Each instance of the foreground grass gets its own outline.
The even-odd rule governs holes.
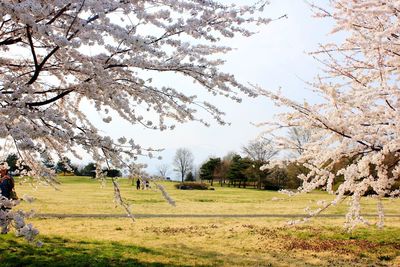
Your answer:
[[[134,223],[127,219],[31,219],[32,223],[41,231],[40,238],[45,244],[40,249],[12,235],[0,235],[0,266],[7,266],[400,266],[400,225],[398,217],[388,218],[384,229],[380,230],[375,227],[360,227],[351,233],[344,231],[343,226],[344,218],[316,218],[307,225],[288,227],[286,223],[287,219],[271,218],[201,218],[141,219]],[[262,214],[266,213],[289,214],[302,214],[307,205],[316,206],[316,201],[331,198],[327,194],[318,192],[294,198],[287,198],[275,192],[216,187],[216,191],[181,191],[174,189],[172,183],[166,183],[167,189],[177,202],[177,207],[173,208],[164,202],[158,191],[137,191],[126,181],[121,181],[122,193],[133,206],[134,212],[152,214]],[[64,178],[59,193],[48,187],[41,187],[36,190],[26,185],[18,185],[17,190],[20,195],[25,194],[33,195],[38,200],[30,206],[26,203],[20,205],[25,209],[33,209],[41,213],[122,213],[122,210],[113,204],[111,184],[101,189],[98,182],[85,178]],[[399,200],[386,200],[386,212],[399,215]],[[376,202],[372,199],[364,199],[363,204],[366,213],[375,213]],[[327,212],[335,214],[344,214],[347,207],[345,202]],[[375,219],[371,218],[373,224]]]
[[[79,241],[58,237],[44,237],[43,240],[45,243],[44,247],[40,248],[27,244],[18,239],[7,237],[1,238],[0,250],[1,254],[0,258],[1,262],[1,266],[89,266],[93,265],[98,266],[114,266],[129,265],[136,266],[144,265],[138,260],[131,257],[124,257],[124,254],[137,255],[140,253],[152,253],[152,251],[143,247],[130,245],[125,245],[113,242],[105,242],[93,241],[89,242],[80,240]],[[146,264],[146,266],[161,266],[162,264]]]
[[[390,226],[380,231],[370,228],[360,228],[352,233],[344,232],[337,221],[331,220],[329,227],[315,222],[311,225],[286,228],[283,221],[252,219],[221,219],[217,220],[203,219],[171,219],[167,220],[143,219],[132,225],[127,219],[120,220],[112,219],[94,220],[63,219],[34,220],[35,225],[42,229],[41,238],[45,245],[40,249],[10,235],[0,236],[0,266],[7,266],[162,266],[308,266],[398,266],[400,262],[400,231],[398,227]]]

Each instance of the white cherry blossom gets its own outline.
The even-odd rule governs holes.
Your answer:
[[[270,123],[267,132],[288,127],[303,127],[312,133],[310,141],[304,148],[304,152],[295,160],[305,165],[311,171],[306,175],[299,176],[303,181],[302,192],[308,192],[317,188],[323,188],[337,197],[329,204],[335,205],[347,195],[351,195],[350,208],[347,217],[347,226],[352,227],[358,223],[366,223],[361,214],[360,198],[372,189],[378,199],[389,195],[393,197],[399,196],[400,142],[400,92],[399,88],[400,46],[400,29],[399,24],[400,0],[332,0],[330,10],[314,7],[318,16],[333,19],[336,25],[332,32],[345,32],[343,42],[323,45],[313,54],[324,66],[324,75],[317,77],[311,85],[322,100],[318,104],[299,103],[277,93],[261,89],[260,93],[275,101],[279,105],[290,107],[292,111],[280,114],[278,122]],[[276,141],[284,148],[293,149],[293,145],[289,139],[282,137]],[[336,191],[333,188],[333,183],[340,177],[345,178]],[[383,210],[381,202],[378,206],[379,220],[383,219]]]

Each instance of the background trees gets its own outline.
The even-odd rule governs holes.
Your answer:
[[[195,178],[192,172],[191,171],[189,172],[188,173],[185,178],[185,181],[191,182],[195,181]]]
[[[252,180],[257,180],[257,188],[261,189],[265,180],[267,176],[268,172],[267,170],[260,170],[261,166],[269,162],[269,160],[275,156],[279,153],[279,149],[273,141],[272,139],[268,139],[264,137],[262,137],[255,140],[251,141],[245,146],[242,147],[242,152],[248,157],[252,160],[251,165],[247,166],[245,171],[247,176]]]
[[[210,158],[200,166],[200,179],[208,182],[212,185],[217,179],[222,187],[224,185],[228,182],[229,186],[247,187],[250,186],[260,189],[274,190],[287,189],[296,189],[301,185],[301,180],[297,177],[310,171],[302,165],[295,162],[284,162],[278,167],[265,168],[259,169],[267,162],[244,157],[234,153],[230,153],[221,159],[222,158]],[[268,149],[275,152],[269,155],[276,154],[278,150],[278,146],[271,144],[271,147],[267,146]]]
[[[106,172],[106,176],[109,177],[121,177],[122,175],[121,171],[117,169],[106,169],[102,171]]]
[[[242,152],[248,157],[254,161],[257,161],[265,163],[278,154],[279,152],[276,145],[275,146],[272,140],[273,139],[268,139],[263,137],[249,142],[246,146],[242,146]]]
[[[15,175],[20,175],[21,171],[23,173],[30,170],[30,167],[26,165],[22,162],[17,154],[13,153],[9,154],[8,154],[5,161],[8,165],[10,174]]]
[[[6,159],[7,165],[8,163],[9,170],[10,172],[14,172],[18,169],[17,164],[19,157],[15,154],[9,154]]]
[[[72,167],[71,166],[71,161],[68,157],[64,157],[59,161],[58,161],[55,167],[57,173],[63,173],[65,175],[67,171],[73,171]]]
[[[227,175],[228,172],[231,164],[231,159],[226,157],[224,157],[221,161],[221,162],[214,171],[214,178],[219,180],[221,186],[226,183]]]
[[[211,185],[213,185],[214,178],[216,178],[216,172],[219,167],[220,167],[221,163],[221,159],[219,158],[211,158],[200,167],[200,171],[199,178],[202,180],[206,180],[210,181]]]
[[[174,170],[179,173],[181,177],[181,181],[183,182],[186,175],[192,170],[193,164],[193,159],[194,161],[193,154],[188,149],[184,148],[179,148],[176,152],[174,159],[173,164],[175,168]]]
[[[162,178],[166,179],[167,177],[167,175],[169,171],[169,165],[165,164],[161,164],[163,165],[160,165],[157,167],[158,173]]]
[[[82,171],[80,171],[83,176],[89,176],[93,177],[95,176],[96,168],[96,164],[93,162],[91,162],[89,163],[80,170]]]
[[[237,182],[239,187],[241,187],[242,184],[244,188],[245,186],[246,188],[246,183],[248,179],[244,171],[251,166],[251,162],[249,159],[243,158],[239,155],[238,155],[233,156],[233,157],[227,173],[227,177],[230,181],[230,183],[232,183],[236,185]]]

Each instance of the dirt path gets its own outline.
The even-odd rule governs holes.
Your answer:
[[[308,216],[304,214],[134,214],[134,218],[303,218]],[[129,218],[128,214],[65,214],[41,213],[33,215],[36,218],[58,218],[62,219],[65,218],[106,218]],[[323,214],[316,217],[333,218],[338,218],[346,216],[342,214]],[[389,217],[400,218],[400,214],[389,214],[384,217]],[[376,217],[376,214],[364,214],[363,217]]]

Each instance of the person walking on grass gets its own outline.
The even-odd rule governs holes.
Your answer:
[[[140,190],[140,185],[141,183],[139,177],[136,182],[136,189],[139,190]]]

